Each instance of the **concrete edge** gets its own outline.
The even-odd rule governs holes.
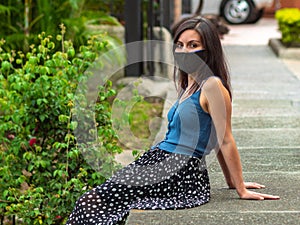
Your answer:
[[[270,38],[268,44],[273,51],[279,58],[286,59],[300,59],[300,47],[285,47],[280,40],[281,39],[274,38]]]

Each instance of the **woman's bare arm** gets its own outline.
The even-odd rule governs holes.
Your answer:
[[[216,154],[217,154],[217,158],[224,175],[225,179],[227,184],[230,189],[234,189],[235,187],[232,181],[229,171],[225,162],[224,157],[222,153],[222,151],[218,150]],[[260,184],[255,182],[244,182],[245,187],[248,189],[258,189],[265,188],[265,185]]]
[[[231,112],[232,114],[231,100],[228,92],[221,82],[218,78],[210,77],[203,86],[203,93],[206,100],[206,107],[208,111],[211,116],[217,132],[217,138],[220,148],[221,156],[221,166],[223,170],[225,176],[226,181],[231,183],[236,190],[240,197],[244,199],[279,199],[279,197],[277,196],[270,195],[253,192],[248,190],[244,182],[242,172],[242,167],[240,158],[235,141],[232,134],[231,125]],[[201,98],[200,101],[201,104]]]
[[[225,162],[224,157],[221,151],[220,150],[216,150],[216,155],[221,168],[223,172],[223,174],[225,178],[225,180],[229,188],[234,188],[234,184],[233,183],[228,169]]]

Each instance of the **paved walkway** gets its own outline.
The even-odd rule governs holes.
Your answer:
[[[228,190],[218,163],[213,154],[208,158],[209,170],[212,189],[212,199],[208,204],[195,208],[186,210],[168,211],[131,211],[126,225],[150,225],[154,224],[165,225],[174,224],[178,225],[197,224],[217,224],[249,224],[254,225],[262,224],[271,225],[288,224],[295,225],[300,223],[300,198],[299,194],[300,180],[300,81],[297,75],[300,71],[300,61],[284,61],[276,57],[267,44],[267,39],[277,34],[275,20],[264,19],[257,24],[232,27],[231,32],[223,41],[232,74],[233,98],[233,131],[242,159],[245,180],[260,182],[268,187],[260,192],[270,193],[281,196],[281,200],[275,201],[252,201],[240,200],[234,190]],[[246,35],[247,39],[241,38]]]

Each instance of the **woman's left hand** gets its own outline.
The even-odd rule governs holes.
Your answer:
[[[244,182],[244,184],[247,190],[248,189],[260,189],[265,188],[265,185],[260,184],[255,182]]]
[[[239,195],[241,199],[256,200],[278,200],[281,198],[278,196],[272,195],[260,193],[255,192],[247,190],[246,188],[245,191],[241,194],[240,192]]]

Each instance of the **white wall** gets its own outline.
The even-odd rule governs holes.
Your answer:
[[[219,10],[221,2],[221,0],[204,0],[203,8],[202,10],[202,14],[219,14]],[[196,10],[198,6],[199,2],[199,0],[191,0],[191,11],[193,14]]]

